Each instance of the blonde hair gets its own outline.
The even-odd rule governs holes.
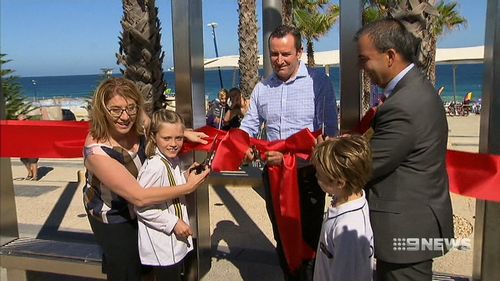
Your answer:
[[[163,123],[168,123],[173,124],[180,123],[184,130],[184,121],[182,117],[177,113],[173,111],[165,109],[160,109],[152,114],[150,127],[147,135],[146,152],[147,157],[152,157],[155,153],[156,145],[155,141],[155,137]]]
[[[371,150],[367,141],[363,136],[356,135],[352,135],[327,140],[315,147],[312,157],[312,162],[317,170],[321,170],[330,181],[338,180],[342,180],[346,182],[345,190],[347,196],[361,191],[368,181],[372,173],[372,157]]]
[[[142,134],[142,128],[137,124],[142,124],[142,113],[144,104],[143,97],[137,88],[133,81],[123,78],[112,78],[103,81],[97,88],[92,99],[89,117],[91,122],[90,131],[91,136],[97,141],[105,140],[109,140],[110,134],[110,129],[108,119],[109,114],[106,105],[109,100],[118,95],[124,98],[133,100],[138,108],[138,112],[130,132],[136,131],[138,134]]]
[[[223,97],[227,99],[229,97],[229,93],[227,89],[224,88],[220,90],[218,94],[219,99],[221,99]]]

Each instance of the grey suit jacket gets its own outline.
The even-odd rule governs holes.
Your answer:
[[[373,122],[374,133],[371,142],[373,153],[374,174],[367,186],[371,221],[374,233],[375,253],[377,258],[387,262],[398,263],[410,263],[424,261],[444,254],[446,246],[439,249],[440,238],[453,238],[452,210],[445,161],[447,146],[448,127],[443,105],[433,86],[423,75],[418,68],[414,66],[398,83],[392,93],[378,109]],[[415,251],[415,241],[418,241],[420,250]],[[434,246],[423,245],[430,241]]]

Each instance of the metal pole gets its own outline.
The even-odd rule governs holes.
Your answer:
[[[264,78],[268,77],[273,73],[272,64],[271,66],[269,47],[268,40],[272,31],[282,23],[282,18],[281,11],[282,9],[281,0],[263,0],[262,6],[263,24],[263,61]]]
[[[455,109],[456,107],[456,73],[457,65],[455,64],[452,65],[453,82],[453,102]]]
[[[176,111],[183,117],[188,128],[198,128],[205,125],[205,108],[203,34],[202,0],[172,0],[172,7],[173,41],[176,94]],[[191,225],[194,231],[195,259],[187,259],[187,275],[184,280],[190,281],[201,280],[211,267],[211,250],[208,184],[205,183],[196,190],[195,194],[187,197]],[[202,158],[201,153],[195,153],[194,158],[201,162]]]
[[[498,79],[500,72],[500,0],[488,0],[487,5],[485,31],[484,62],[484,85],[483,89],[480,128],[480,139],[479,150],[481,153],[500,154],[500,115],[500,79]],[[500,233],[500,203],[491,201],[476,200],[476,206],[475,227],[473,253],[473,280],[500,280],[500,269],[498,262],[500,259],[500,241],[497,234]]]
[[[32,80],[32,84],[34,88],[34,102],[38,101],[37,100],[37,82],[36,80]]]
[[[13,185],[11,163],[10,158],[0,158],[0,230],[0,245],[4,245],[18,238],[19,236],[17,217],[15,201],[15,195]],[[0,119],[5,119],[6,110],[5,109],[5,98],[3,90],[0,88]]]
[[[214,22],[213,22],[206,25],[212,28],[212,33],[214,45],[216,57],[217,59],[219,56],[217,44],[215,28],[216,28],[218,24]],[[222,89],[224,88],[223,83],[222,75],[220,66],[219,68],[218,66],[218,71],[220,83],[221,90]]]
[[[361,117],[361,99],[362,95],[361,86],[361,78],[360,71],[357,64],[358,56],[357,46],[354,40],[354,35],[362,26],[362,13],[363,1],[359,0],[341,0],[340,3],[340,81],[340,128],[342,132],[354,129]]]

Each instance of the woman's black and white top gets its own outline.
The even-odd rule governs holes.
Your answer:
[[[87,170],[86,175],[86,184],[83,190],[84,205],[87,213],[95,218],[99,221],[108,224],[122,223],[126,222],[135,221],[136,217],[132,206],[122,197],[112,191],[105,185],[93,174]],[[141,167],[146,158],[144,150],[145,146],[145,140],[141,138],[139,148],[137,152],[129,151],[117,146],[113,147],[105,144],[92,144],[84,147],[84,159],[93,155],[100,155],[111,158],[121,163],[134,178],[136,178]],[[115,176],[118,177],[122,176],[117,172]]]

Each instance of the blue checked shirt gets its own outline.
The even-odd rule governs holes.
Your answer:
[[[308,69],[304,63],[301,61],[297,75],[285,82],[282,81],[274,74],[268,79],[257,84],[252,93],[249,110],[243,119],[240,128],[254,137],[258,135],[261,124],[265,122],[267,127],[267,139],[270,141],[285,139],[303,129],[307,128],[312,131],[321,130],[324,121],[325,130],[325,134],[329,136],[336,136],[338,131],[337,118],[337,110],[335,94],[330,81],[326,74],[320,70]]]

